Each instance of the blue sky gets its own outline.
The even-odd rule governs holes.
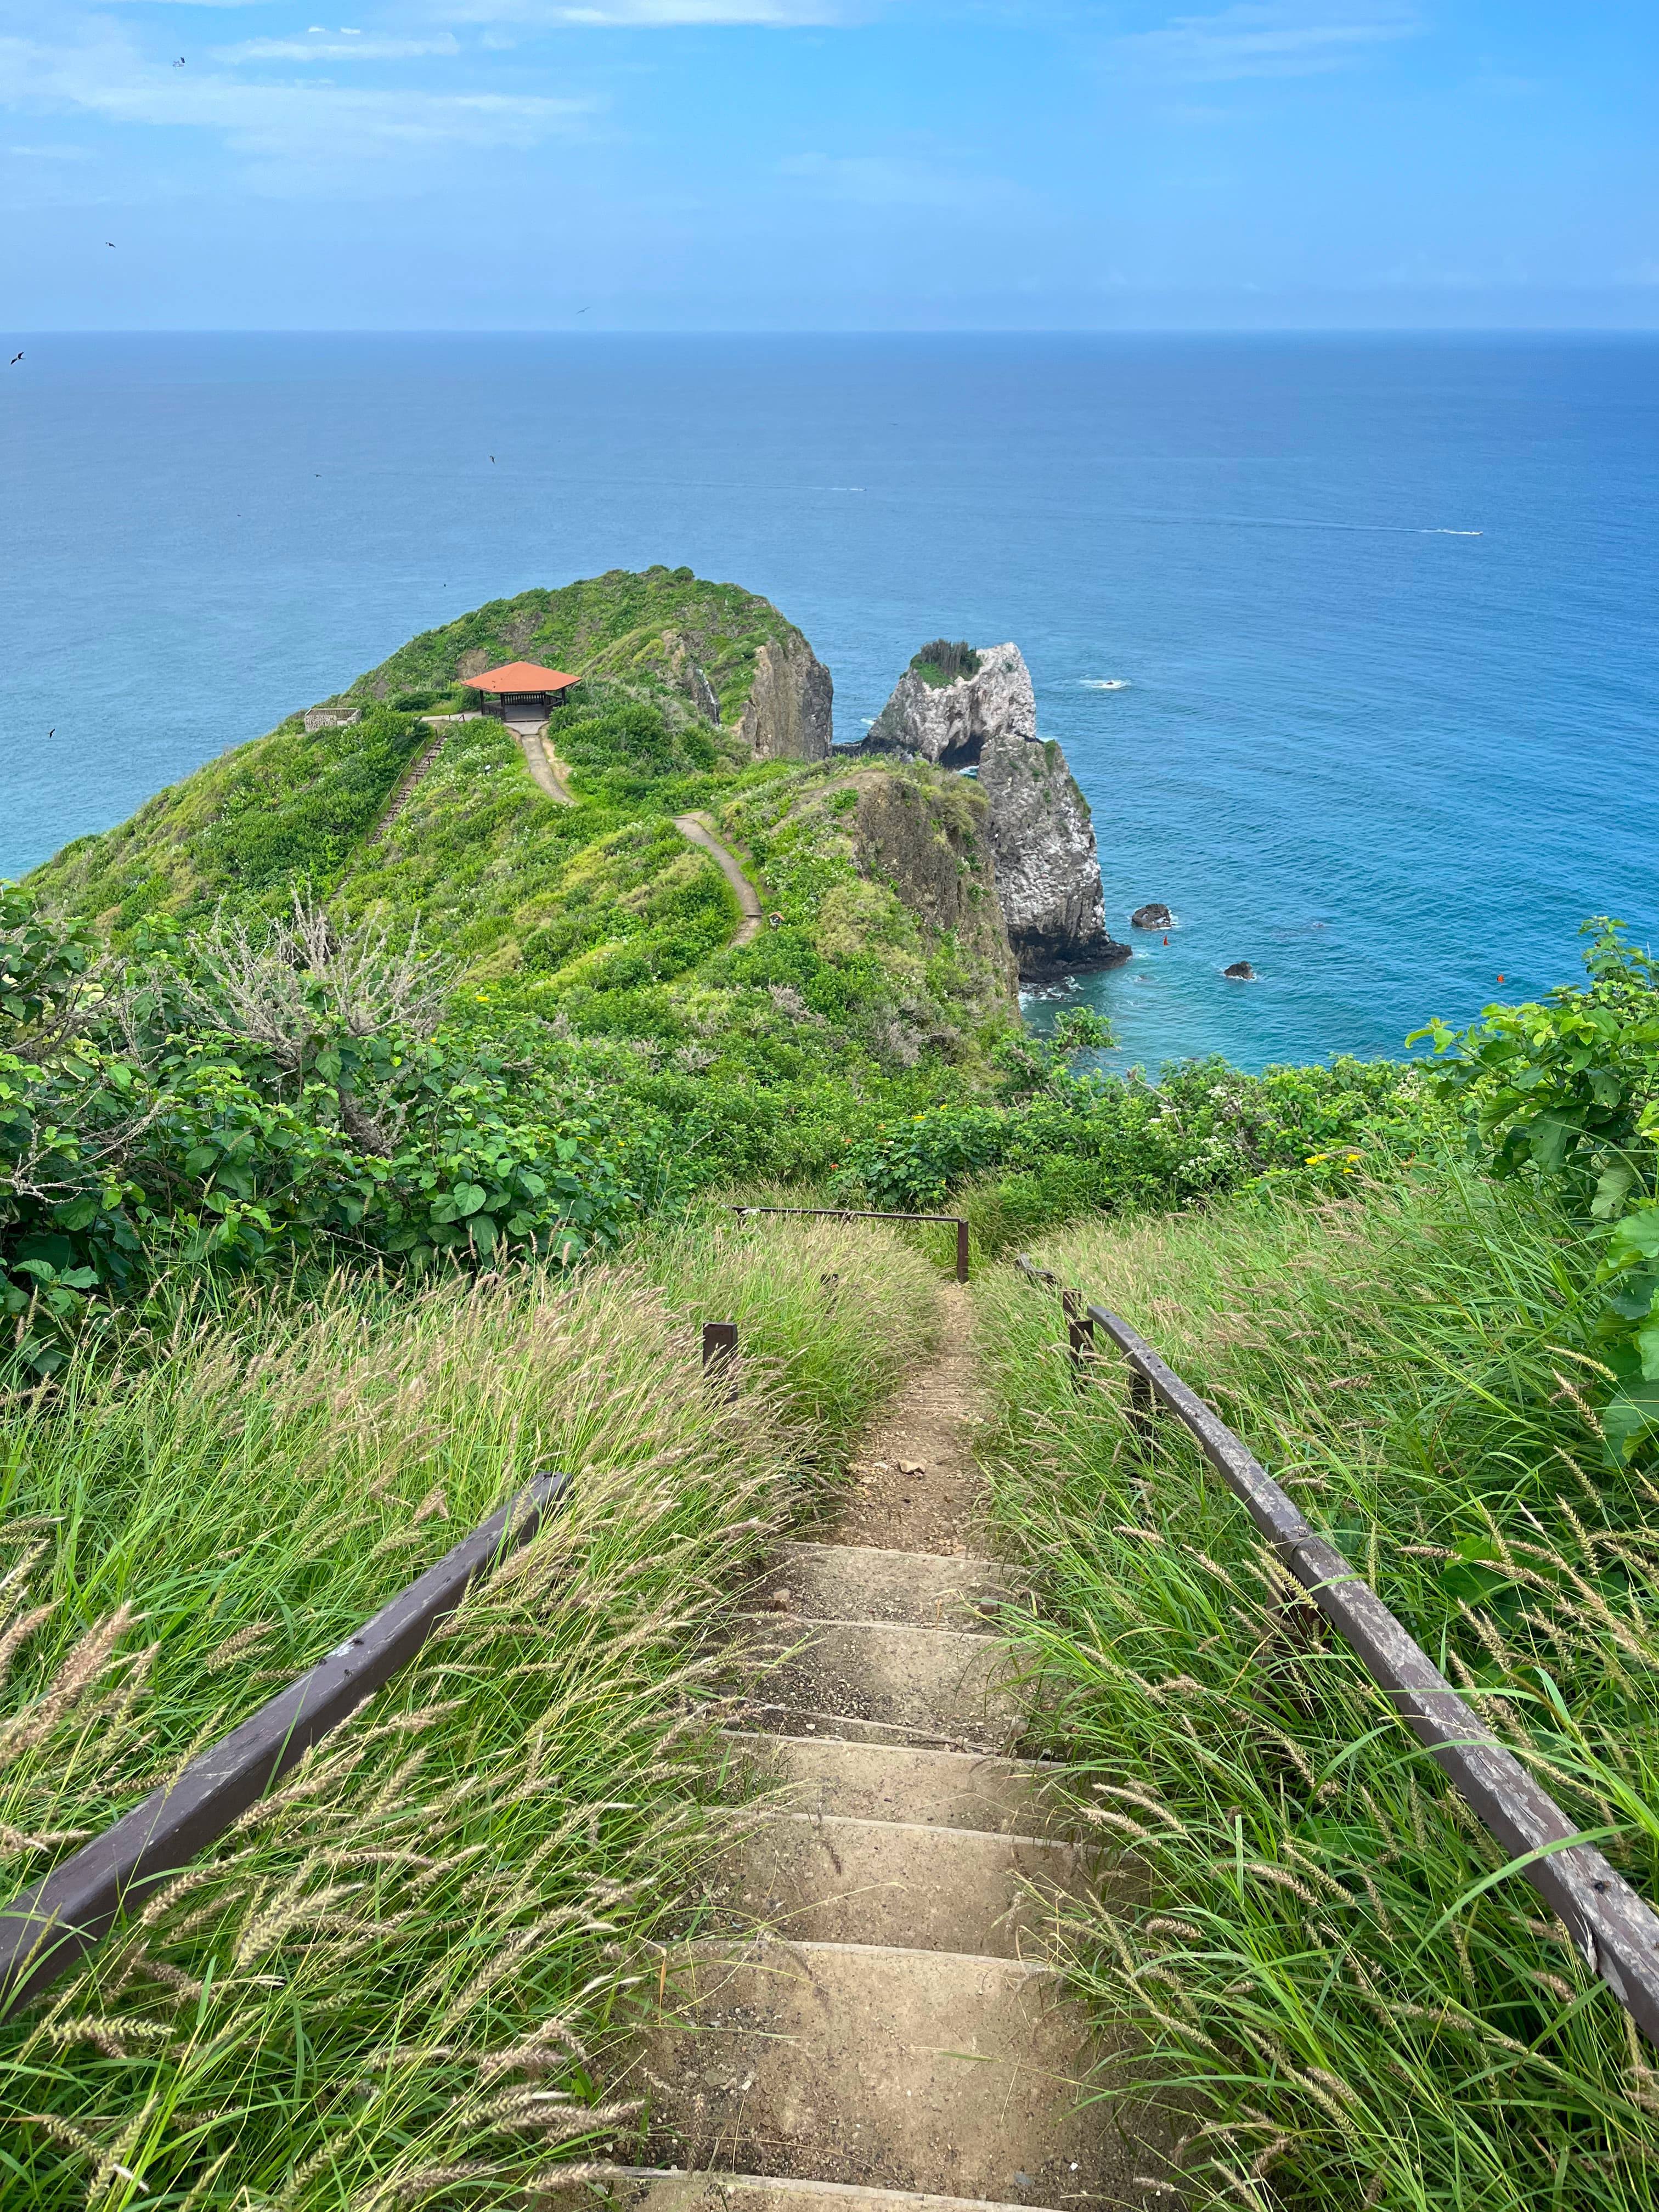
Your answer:
[[[1659,6],[1644,0],[1261,0],[1181,13],[1140,1],[933,6],[909,0],[0,0],[0,265],[10,328],[1014,329],[1659,325]]]

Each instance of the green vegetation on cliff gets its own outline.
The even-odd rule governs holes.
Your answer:
[[[1037,1046],[1020,1028],[979,789],[923,763],[757,759],[732,726],[753,652],[799,633],[753,595],[663,568],[519,596],[421,637],[349,689],[361,718],[307,732],[301,717],[205,767],[106,835],[77,841],[31,881],[40,913],[10,915],[15,963],[35,974],[65,957],[75,971],[46,1013],[10,1030],[7,1302],[32,1359],[53,1362],[84,1310],[135,1296],[178,1261],[264,1273],[291,1266],[570,1254],[612,1243],[647,1212],[718,1182],[767,1178],[911,1206],[971,1182],[976,1224],[990,1244],[1079,1208],[1180,1201],[1283,1166],[1388,1101],[1396,1071],[1314,1071],[1261,1081],[1200,1072],[1163,1089],[1069,1071],[1066,1050],[1102,1042],[1079,1030],[1064,1049]],[[470,655],[538,652],[585,672],[581,690],[547,736],[572,804],[538,787],[520,738],[498,722],[416,712]],[[738,902],[716,862],[675,825],[696,812],[738,857],[763,901],[765,927],[738,944]],[[680,686],[689,649],[723,690],[724,725],[704,723]]]
[[[1653,1890],[1659,1666],[1649,1601],[1659,1389],[1659,992],[1654,964],[1603,929],[1583,988],[1435,1036],[1447,1075],[1387,1063],[1103,1074],[1102,1024],[1074,1012],[1045,1046],[1021,1029],[978,788],[921,764],[757,760],[736,727],[755,653],[798,634],[749,594],[662,569],[503,601],[415,641],[344,694],[360,720],[307,732],[297,714],[0,896],[0,1497],[10,1613],[0,1618],[0,1851],[15,1887],[243,1715],[541,1463],[581,1469],[575,1502],[366,1711],[0,2041],[18,2112],[0,2173],[33,2205],[373,2208],[547,2196],[589,2146],[625,2145],[630,2115],[604,2102],[606,2038],[659,1967],[663,1915],[708,1849],[708,1667],[746,1562],[844,1467],[854,1430],[936,1326],[922,1254],[869,1224],[730,1226],[703,1191],[968,1213],[1001,1415],[995,1508],[1043,1601],[1006,1624],[1047,1692],[1036,1723],[1103,1833],[1133,1842],[1134,1882],[1072,1904],[1060,1934],[1075,1982],[1197,2121],[1181,2153],[1193,2202],[1635,2209],[1659,2153],[1647,2073],[1618,2018],[1340,1652],[1304,1632],[1237,1514],[1176,1437],[1132,1438],[1112,1384],[1081,1389],[1057,1352],[1054,1304],[983,1261],[1057,1222],[1046,1257],[1133,1316],[1246,1434],[1621,1865]],[[474,656],[556,658],[585,680],[550,737],[564,805],[499,723],[440,719]],[[747,1353],[731,1398],[697,1389],[694,1322],[735,1316]],[[763,908],[752,935],[721,869],[676,825],[695,814],[737,855]]]
[[[721,723],[736,724],[747,701],[761,647],[800,640],[800,633],[768,601],[736,586],[699,580],[690,568],[655,567],[640,573],[616,570],[557,589],[537,589],[489,604],[416,637],[327,703],[351,707],[421,693],[424,708],[452,696],[468,673],[520,658],[582,677],[656,684],[679,691],[686,659],[700,666],[718,700]]]

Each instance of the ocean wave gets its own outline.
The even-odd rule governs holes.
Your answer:
[[[1420,530],[1419,534],[1450,535],[1468,538],[1479,538],[1484,536],[1484,532],[1480,530],[1439,527],[1425,528]]]
[[[1088,688],[1108,691],[1114,691],[1131,687],[1128,679],[1079,679],[1079,688]]]

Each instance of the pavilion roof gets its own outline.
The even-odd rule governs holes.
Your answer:
[[[514,661],[459,679],[467,688],[495,693],[535,693],[565,689],[580,680],[565,672],[522,661]]]

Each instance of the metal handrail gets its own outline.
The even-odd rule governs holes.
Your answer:
[[[847,1208],[734,1205],[726,1208],[739,1216],[763,1213],[790,1214],[842,1219],[867,1218],[915,1223],[954,1224],[957,1231],[956,1279],[964,1285],[969,1279],[969,1224],[966,1218],[940,1213],[908,1213]]]
[[[1444,1679],[1426,1654],[1338,1549],[1320,1534],[1241,1441],[1131,1327],[1106,1308],[1083,1304],[1081,1292],[1060,1291],[1067,1310],[1072,1358],[1079,1369],[1095,1327],[1103,1329],[1125,1355],[1132,1377],[1131,1419],[1144,1435],[1151,1414],[1160,1407],[1180,1420],[1245,1508],[1258,1531],[1361,1662],[1464,1799],[1566,1927],[1581,1954],[1649,2039],[1659,2045],[1659,1916],[1594,1846],[1577,1840],[1581,1832]],[[1060,1291],[1059,1278],[1019,1255],[1018,1266],[1034,1282]]]
[[[0,1911],[0,2014],[44,1990],[103,1938],[118,1917],[218,1838],[318,1741],[343,1721],[410,1659],[459,1605],[471,1583],[532,1538],[570,1489],[569,1474],[544,1471],[333,1650],[134,1808]]]

